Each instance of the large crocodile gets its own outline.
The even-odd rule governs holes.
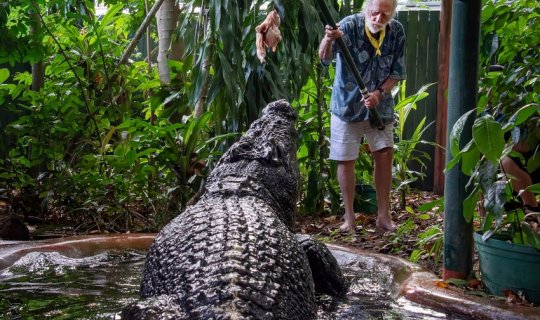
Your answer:
[[[122,319],[314,319],[317,311],[315,290],[335,296],[342,296],[346,290],[344,278],[335,259],[324,245],[305,237],[296,237],[292,231],[293,219],[299,187],[299,176],[296,155],[296,131],[294,127],[296,114],[288,102],[281,100],[268,104],[263,111],[263,116],[253,123],[247,133],[224,154],[208,178],[205,193],[195,205],[189,207],[159,233],[149,251],[144,268],[140,292],[142,300],[125,308],[122,313]]]

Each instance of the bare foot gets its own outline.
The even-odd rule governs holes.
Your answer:
[[[392,221],[392,218],[388,215],[379,215],[376,220],[376,226],[377,228],[382,229],[386,231],[395,231],[397,228],[396,224]]]
[[[353,232],[355,229],[355,216],[354,214],[350,215],[345,214],[344,217],[345,222],[339,228],[341,232]]]

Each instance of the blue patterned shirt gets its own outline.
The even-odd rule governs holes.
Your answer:
[[[340,23],[340,29],[344,32],[343,39],[349,50],[367,88],[371,92],[380,87],[388,78],[400,80],[405,79],[405,37],[403,27],[397,20],[391,20],[386,27],[386,32],[381,49],[382,56],[376,56],[374,48],[364,33],[365,16],[363,12],[345,17]],[[334,41],[333,50],[336,60],[336,67],[335,76],[330,104],[330,112],[346,122],[351,122],[368,120],[369,116],[368,110],[364,105],[361,94],[352,72],[349,69],[339,47]],[[382,119],[385,124],[392,123],[394,119],[394,102],[391,95],[385,95],[377,107]],[[332,60],[322,60],[323,65],[329,65]]]

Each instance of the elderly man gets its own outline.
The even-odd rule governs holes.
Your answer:
[[[378,209],[376,224],[377,228],[391,232],[397,228],[389,212],[389,199],[392,177],[394,105],[391,90],[400,80],[405,78],[405,38],[402,24],[394,19],[397,0],[368,0],[363,12],[345,17],[339,24],[339,29],[335,30],[327,25],[325,29],[325,35],[320,44],[319,55],[323,64],[328,65],[333,57],[336,56],[336,71],[330,105],[331,119],[331,136],[330,159],[338,161],[337,173],[345,209],[344,222],[340,229],[344,231],[353,231],[355,227],[355,218],[353,206],[355,191],[355,162],[357,158],[362,137],[366,138],[374,159],[374,175]],[[363,99],[351,71],[346,64],[338,46],[333,41],[342,36],[349,50],[366,86],[370,93],[368,99]],[[377,108],[386,127],[382,131],[370,125],[368,108]]]

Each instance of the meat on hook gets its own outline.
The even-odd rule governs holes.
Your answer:
[[[261,24],[256,27],[256,39],[257,55],[261,63],[265,63],[266,52],[266,48],[271,48],[274,53],[277,49],[277,44],[281,41],[282,37],[279,28],[281,20],[277,10],[274,9],[268,14],[266,18]]]

